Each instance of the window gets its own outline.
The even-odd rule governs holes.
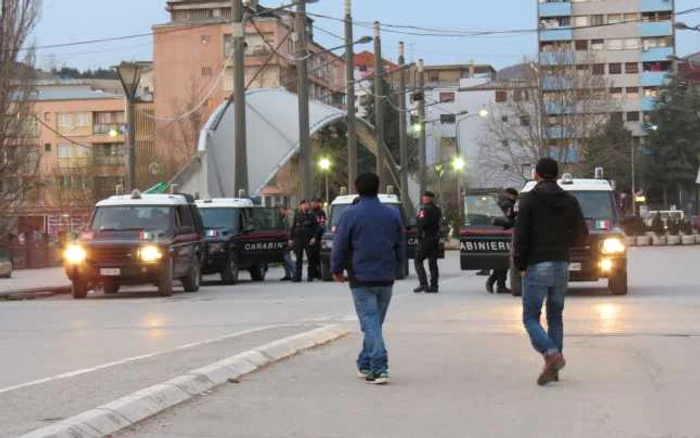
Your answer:
[[[623,40],[621,39],[611,39],[607,40],[608,49],[611,50],[622,50],[623,46]]]
[[[95,164],[103,166],[108,165],[122,165],[124,162],[124,145],[120,143],[110,143],[108,144],[98,144],[94,145]]]
[[[610,118],[612,122],[622,123],[623,121],[623,113],[621,112],[615,112],[610,114]]]
[[[615,74],[615,75],[623,73],[622,72],[622,64],[620,63],[612,63],[610,64],[609,65],[609,74]]]
[[[605,64],[593,64],[592,67],[592,74],[595,75],[604,75],[605,73]]]
[[[495,100],[498,104],[499,103],[507,102],[507,92],[503,90],[498,90],[500,91],[496,91],[495,96]]]
[[[527,101],[529,96],[527,90],[515,90],[514,93],[514,101],[516,102]]]
[[[439,95],[439,99],[441,103],[444,103],[455,102],[455,93],[453,92],[441,92]]]
[[[610,88],[610,94],[611,98],[615,99],[619,99],[618,100],[623,98],[623,89],[621,88]]]
[[[211,36],[209,35],[202,35],[201,38],[201,44],[207,44],[211,42]]]
[[[49,112],[44,112],[44,121],[48,122],[49,120],[50,122],[50,117],[51,113]]]
[[[652,48],[661,47],[668,47],[672,46],[673,40],[672,42],[672,37],[657,37],[653,38],[646,38],[642,39],[642,50],[648,50]]]
[[[44,146],[45,153],[46,152],[51,152],[52,146],[50,143],[46,143]]]
[[[623,44],[623,49],[626,50],[639,50],[641,47],[641,42],[639,38],[625,38]]]
[[[80,112],[75,114],[75,121],[76,127],[89,127],[90,125],[90,114],[85,112]]]
[[[602,39],[594,39],[592,40],[591,41],[591,50],[597,50],[595,51],[604,50],[604,40]]]
[[[520,117],[520,122],[521,126],[526,126],[524,127],[530,126],[531,122],[531,120],[529,116],[524,116]]]
[[[585,72],[590,71],[590,65],[586,64],[577,64],[576,66],[576,70],[579,71],[583,71]]]
[[[640,113],[638,112],[628,112],[627,115],[627,122],[639,122],[640,120]]]
[[[58,144],[58,164],[60,169],[70,169],[87,165],[89,160],[90,154],[89,148],[73,144]]]
[[[625,13],[624,16],[624,21],[627,22],[631,22],[638,21],[638,14],[636,13]]]
[[[203,77],[207,77],[212,76],[212,68],[210,67],[203,67],[201,70],[201,74]]]
[[[604,16],[602,15],[592,15],[590,18],[590,26],[600,26],[604,25]]]
[[[501,122],[504,123],[508,123],[509,119],[508,116],[501,116]]]
[[[659,88],[653,87],[645,87],[643,91],[644,93],[644,97],[655,98],[659,96]]]
[[[456,122],[456,115],[454,114],[441,114],[440,117],[440,122],[443,124],[455,124]]]
[[[588,40],[576,40],[575,43],[575,50],[580,51],[587,51],[588,49]]]
[[[573,23],[574,27],[585,27],[589,25],[589,17],[587,16],[574,16],[573,19]]]
[[[608,14],[607,19],[607,23],[610,24],[615,24],[623,22],[623,18],[622,14]]]
[[[639,88],[637,87],[630,87],[626,88],[626,94],[628,99],[635,99],[639,98]]]
[[[630,62],[626,63],[625,64],[625,73],[630,74],[635,74],[639,73],[639,64],[635,62],[629,63]]]
[[[66,128],[70,128],[72,125],[72,115],[69,113],[59,113],[57,119],[58,117],[58,127]]]

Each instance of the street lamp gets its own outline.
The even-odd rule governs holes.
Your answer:
[[[136,188],[136,169],[135,106],[137,99],[137,94],[143,67],[143,63],[123,62],[120,65],[115,67],[117,75],[123,87],[127,104],[126,112],[127,118],[127,157],[126,166],[127,174],[126,189],[130,192]]]
[[[462,173],[466,165],[465,160],[460,156],[458,156],[453,159],[452,163],[452,167],[456,173],[457,187],[457,211],[458,215],[457,220],[457,226],[462,223],[462,196],[461,179]]]
[[[325,178],[325,198],[326,202],[329,202],[329,185],[328,178],[330,171],[332,167],[332,161],[328,158],[323,158],[318,162],[319,167],[324,174]]]

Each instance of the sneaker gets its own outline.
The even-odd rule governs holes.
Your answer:
[[[553,353],[545,356],[545,363],[544,368],[537,381],[538,386],[544,386],[550,383],[558,381],[558,372],[565,367],[566,363],[564,356],[560,353]]]
[[[387,370],[383,372],[372,372],[367,375],[365,381],[368,383],[380,385],[384,385],[389,383],[389,374]]]
[[[412,291],[415,293],[417,293],[426,292],[428,288],[424,286],[419,286]]]
[[[357,375],[358,378],[366,380],[367,378],[371,373],[372,372],[368,369],[359,369]]]

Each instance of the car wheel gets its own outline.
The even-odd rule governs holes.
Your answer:
[[[109,281],[104,283],[103,287],[104,293],[110,295],[117,294],[120,288],[120,285],[115,282],[111,281]]]
[[[322,260],[321,265],[321,273],[322,281],[326,281],[327,282],[332,281],[332,274],[330,271],[330,263],[328,262],[323,262]]]
[[[253,281],[258,282],[264,281],[266,276],[267,269],[267,265],[265,264],[261,264],[259,265],[255,265],[249,270],[250,274]]]
[[[158,284],[158,291],[161,296],[170,297],[173,293],[173,263],[172,259],[169,259],[162,278],[161,279]]]
[[[75,276],[72,281],[71,288],[72,295],[74,299],[82,299],[86,298],[89,290],[89,286],[88,282],[83,279],[77,276]]]
[[[199,291],[200,287],[201,275],[201,269],[199,259],[195,258],[193,264],[187,277],[183,278],[182,281],[185,292],[192,293]]]
[[[628,277],[626,269],[625,271],[617,271],[613,276],[609,278],[608,283],[608,287],[612,294],[620,296],[628,294]]]
[[[511,268],[509,271],[512,294],[513,296],[518,297],[522,296],[522,278],[519,272],[511,266]]]
[[[238,283],[239,277],[239,267],[235,256],[231,255],[226,263],[226,265],[223,269],[221,273],[221,278],[223,283],[227,285],[232,285]]]

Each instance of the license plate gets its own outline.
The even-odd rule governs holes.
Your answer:
[[[572,272],[579,272],[582,270],[582,266],[581,263],[570,263],[569,266],[569,271]]]
[[[105,276],[119,276],[121,275],[121,271],[120,269],[108,268],[102,268],[104,269],[100,269],[100,275]]]

